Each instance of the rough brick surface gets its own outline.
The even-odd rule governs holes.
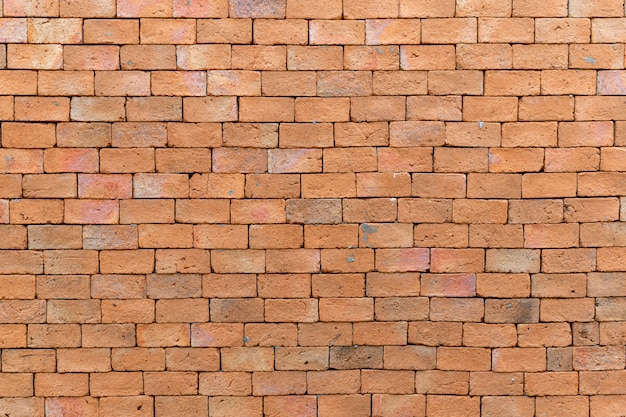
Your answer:
[[[626,20],[624,0],[0,0],[0,415],[15,417],[288,417],[618,417],[626,407]]]

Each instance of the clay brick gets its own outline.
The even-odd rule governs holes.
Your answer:
[[[117,413],[134,417],[147,417],[151,416],[154,405],[154,401],[152,397],[144,396],[129,396],[127,397],[105,397],[100,400],[99,407],[99,413],[102,414],[114,415]]]
[[[64,397],[66,396],[73,397],[87,396],[89,392],[89,376],[86,374],[66,374],[40,373],[35,376],[35,394],[39,396],[47,396],[51,397],[55,396]]]
[[[568,94],[593,95],[596,91],[596,75],[594,71],[588,70],[542,70],[541,88],[543,94]]]
[[[573,120],[574,104],[572,97],[524,97],[520,99],[519,108],[519,120],[523,121],[566,120]]]
[[[481,299],[459,298],[432,298],[430,309],[430,320],[435,321],[457,321],[478,322],[482,320],[484,315],[484,301]]]
[[[370,70],[391,70],[398,69],[399,46],[390,45],[388,46],[344,46],[344,68],[350,70],[359,70],[363,71]]]
[[[251,394],[252,387],[251,384],[251,373],[235,372],[202,372],[199,376],[199,393],[203,395],[213,395],[217,396],[222,395],[247,395]]]
[[[576,17],[589,16],[598,17],[623,16],[622,3],[620,0],[612,0],[600,2],[599,4],[589,4],[579,0],[571,2],[570,8],[570,15]]]
[[[624,350],[617,346],[607,346],[603,347],[597,346],[580,346],[574,348],[574,370],[600,370],[623,369],[624,355]]]
[[[309,41],[311,45],[341,45],[348,44],[353,45],[364,44],[365,40],[365,22],[361,20],[350,20],[346,21],[332,20],[311,20],[309,26]]]
[[[492,43],[532,43],[534,40],[534,19],[528,18],[497,18],[486,17],[478,20],[478,41]]]
[[[573,416],[584,416],[588,415],[589,409],[589,400],[587,397],[559,396],[552,396],[550,397],[543,397],[537,398],[536,409],[536,416],[545,417],[556,412],[565,412]]]
[[[520,71],[516,70],[508,71],[494,71],[485,72],[485,77],[484,94],[490,96],[502,96],[539,95],[541,84],[541,73],[538,71]]]
[[[517,332],[514,324],[494,324],[472,323],[466,323],[463,327],[463,345],[471,347],[508,347],[515,346],[517,339]]]
[[[589,19],[571,18],[543,18],[536,20],[535,33],[535,42],[540,43],[590,43],[591,23]]]
[[[349,412],[352,415],[356,417],[364,417],[370,415],[371,407],[371,395],[367,394],[355,394],[351,395],[337,395],[323,396],[318,399],[318,417],[329,417],[341,413]]]
[[[81,343],[80,324],[29,324],[28,329],[28,346],[33,348],[66,347],[79,347]],[[19,325],[13,325],[14,328]],[[23,346],[14,346],[17,347],[25,347]]]
[[[286,214],[286,205],[284,200],[271,199],[263,200],[258,199],[256,200],[233,200],[231,204],[231,222],[235,224],[266,223],[281,223],[285,222]],[[296,223],[293,220],[289,223]]]
[[[176,69],[176,47],[173,45],[122,45],[119,52],[121,68],[124,70],[159,70]]]
[[[208,17],[227,17],[228,13],[228,2],[224,0],[218,1],[213,1],[201,0],[190,3],[180,0],[174,1],[173,10],[173,17],[195,17],[199,18]]]
[[[451,322],[411,322],[409,325],[408,342],[412,344],[419,344],[429,346],[460,346],[462,343],[462,324]]]
[[[618,382],[623,375],[625,371],[612,370],[607,371],[583,371],[579,373],[580,383],[580,394],[623,394],[623,389]]]
[[[587,282],[584,274],[538,274],[532,276],[532,292],[533,296],[542,297],[555,297],[564,298],[585,296]]]
[[[619,58],[623,51],[621,45],[613,44],[584,44],[580,45],[572,45],[569,52],[570,68],[593,69],[591,68],[614,69],[620,69],[624,68],[624,62]]]
[[[434,148],[434,172],[486,172],[488,169],[488,152],[487,148]],[[466,155],[463,157],[460,155]]]
[[[214,322],[232,323],[239,322],[260,322],[264,320],[264,306],[263,299],[259,298],[228,298],[224,299],[215,299],[211,300],[211,320]]]
[[[491,323],[532,323],[539,321],[539,304],[538,300],[532,299],[487,299],[485,305],[485,321]]]
[[[269,371],[273,370],[274,360],[274,353],[273,348],[265,347],[232,347],[221,349],[222,369],[226,371]]]
[[[340,46],[287,46],[287,70],[339,70],[343,69],[343,48]]]
[[[481,410],[485,416],[491,417],[500,416],[510,416],[513,412],[521,417],[529,417],[534,415],[535,408],[534,399],[518,396],[486,396],[482,398],[481,405]]]
[[[523,373],[485,372],[472,372],[470,375],[470,395],[487,395],[520,395],[523,391]]]
[[[348,323],[303,323],[298,325],[298,344],[301,346],[349,346],[352,342],[352,325]]]
[[[443,371],[434,370],[430,371],[425,371],[416,373],[416,392],[426,394],[455,394],[459,395],[468,394],[469,390],[469,372],[455,371]]]
[[[254,372],[252,382],[254,395],[292,395],[303,394],[307,391],[306,386],[306,373],[301,371],[276,371],[272,372]]]
[[[140,35],[140,42],[143,44],[167,44],[171,43],[178,44],[194,44],[196,37],[196,21],[193,19],[158,19],[146,18],[141,20]]]
[[[184,412],[186,416],[197,417],[208,415],[208,398],[203,396],[166,396],[164,397],[156,397],[155,402],[155,407],[156,415],[159,416],[177,412]]]
[[[407,199],[401,198],[398,204],[398,220],[405,222],[409,221],[416,223],[431,222],[436,223],[451,222],[452,218],[452,201],[443,199],[428,199],[424,198],[414,199]]]
[[[399,0],[393,0],[388,3],[385,3],[382,7],[372,0],[367,0],[363,2],[359,2],[352,0],[347,0],[344,4],[344,17],[348,19],[376,18],[387,17],[398,17],[398,8]]]
[[[43,97],[39,98],[25,97],[16,97],[14,101],[15,111],[14,119],[20,121],[69,121],[69,109],[70,102],[68,98],[60,97]]]
[[[374,304],[372,298],[322,298],[319,303],[319,315],[321,321],[343,322],[348,319],[351,321],[371,321],[374,316]]]
[[[541,311],[540,313],[542,321],[589,321],[593,319],[594,315],[594,308],[593,299],[587,298],[573,298],[569,299],[546,299],[541,301]]]
[[[459,248],[468,246],[468,229],[467,225],[451,224],[418,224],[414,230],[414,245],[418,247],[452,247]]]
[[[363,274],[314,274],[311,279],[312,289],[312,294],[316,297],[360,297],[364,296],[364,278]]]
[[[434,18],[432,19],[427,19],[422,22],[422,43],[427,44],[474,43],[477,41],[477,19],[471,18]]]
[[[518,44],[513,46],[513,69],[560,69],[564,70],[568,68],[568,50],[567,45],[561,44],[545,45],[547,44],[536,44],[524,45]]]

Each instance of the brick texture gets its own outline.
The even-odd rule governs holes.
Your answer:
[[[626,404],[626,20],[624,0],[0,0],[0,416],[23,417],[492,417],[623,417]]]

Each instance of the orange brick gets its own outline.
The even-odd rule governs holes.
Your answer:
[[[487,172],[488,168],[488,161],[489,157],[487,148],[434,148],[434,172]]]
[[[3,147],[12,148],[44,148],[53,147],[56,142],[54,124],[46,123],[8,123],[2,123],[2,143]],[[15,158],[7,157],[10,159],[7,162]]]
[[[188,71],[184,72],[180,71],[172,72],[171,71],[165,72],[156,71],[151,73],[151,86],[153,95],[163,95],[170,96],[174,95],[187,96],[201,96],[206,95],[206,73],[197,71]]]
[[[198,43],[224,43],[239,44],[251,43],[252,39],[252,23],[251,19],[204,19],[197,22],[197,39]],[[205,7],[201,10],[207,10]]]
[[[411,45],[406,46],[402,45],[400,48],[400,68],[404,70],[451,70],[455,69],[455,48],[451,45],[421,45],[417,46]]]
[[[196,39],[196,21],[193,19],[158,19],[146,18],[141,20],[140,33],[140,42],[143,44],[193,44]]]
[[[619,58],[623,52],[623,45],[613,44],[582,44],[580,45],[572,45],[569,52],[570,68],[575,68],[590,69],[594,68],[611,69],[620,69],[624,68],[624,62]]]
[[[176,47],[173,45],[123,45],[120,49],[119,57],[122,70],[157,70],[176,69]]]
[[[341,45],[346,44],[353,45],[364,44],[365,40],[365,22],[361,20],[348,20],[344,21],[336,20],[312,20],[309,24],[309,41],[311,45]]]
[[[462,104],[461,97],[443,97],[417,96],[417,97],[407,97],[407,120],[443,120],[458,121],[462,120]]]
[[[43,97],[39,98],[27,97],[16,97],[14,102],[15,108],[15,120],[22,121],[69,121],[69,109],[70,103],[68,98],[60,97]]]
[[[508,71],[494,71],[485,72],[485,82],[484,91],[485,95],[494,96],[504,96],[539,95],[541,84],[541,73],[538,71],[520,71],[516,70]]]

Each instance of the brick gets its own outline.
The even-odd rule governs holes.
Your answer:
[[[605,44],[591,44],[589,45],[572,45],[569,52],[570,62],[570,68],[576,68],[589,69],[593,68],[612,69],[623,69],[624,63],[618,58],[623,51],[619,45]]]
[[[120,62],[122,70],[157,70],[176,69],[176,49],[174,45],[123,45],[120,49]]]
[[[511,416],[516,414],[522,417],[531,417],[534,413],[534,402],[532,398],[513,396],[486,396],[482,398],[481,407],[482,412],[487,416]]]
[[[607,371],[583,371],[579,373],[580,383],[580,390],[581,394],[623,394],[623,390],[617,381],[623,376],[624,371],[612,370]]]
[[[286,69],[286,61],[285,46],[272,46],[250,45],[236,45],[232,47],[232,68],[244,70],[275,70],[277,71]]]
[[[281,223],[285,222],[286,214],[286,205],[284,200],[271,199],[263,200],[258,199],[256,200],[236,200],[231,203],[231,222],[237,224],[264,223]],[[294,221],[289,221],[292,223],[298,223]]]
[[[347,412],[356,417],[362,417],[370,414],[371,406],[371,399],[369,394],[354,394],[352,395],[333,395],[321,397],[318,401],[318,415],[321,417],[326,417],[334,415],[339,412]]]
[[[343,69],[343,48],[340,46],[299,46],[296,45],[287,47],[287,69],[292,70],[339,70]]]
[[[89,389],[88,385],[89,381],[89,376],[86,374],[65,374],[43,373],[35,376],[35,392],[37,395],[50,396],[56,396],[65,397],[63,396],[76,397],[85,396],[89,394]],[[49,406],[49,410],[53,407]]]
[[[63,65],[63,47],[60,45],[21,45],[17,44],[7,46],[7,67],[18,69],[50,69],[48,70],[60,69]]]
[[[470,395],[488,394],[499,395],[520,395],[523,391],[522,373],[485,372],[472,372],[470,375]]]
[[[567,346],[572,342],[572,333],[570,327],[567,323],[551,323],[549,324],[518,324],[518,343],[520,347]]]
[[[190,4],[182,1],[175,1],[173,7],[173,17],[196,17],[200,18],[207,17],[226,17],[228,14],[228,3],[225,1],[216,1],[218,2],[202,0]]]
[[[208,415],[208,398],[200,396],[199,397],[187,396],[175,397],[177,396],[168,396],[164,397],[157,397],[155,400],[155,408],[157,415],[167,414],[172,412],[181,411],[190,416],[197,417],[204,415]]]
[[[194,44],[196,37],[196,21],[192,19],[160,19],[144,18],[140,28],[140,42],[143,44],[167,44],[171,43],[178,44]]]
[[[485,17],[478,20],[478,42],[501,43],[532,43],[534,40],[534,19],[523,17],[504,18],[496,17]]]
[[[589,19],[566,18],[545,18],[536,20],[535,37],[536,43],[589,43],[591,30],[591,23]]]
[[[541,397],[537,399],[536,410],[538,416],[544,417],[556,412],[566,412],[573,416],[583,416],[588,415],[589,400],[585,397],[561,396],[554,396],[550,397]]]
[[[624,351],[617,346],[607,346],[603,347],[595,346],[580,346],[574,348],[574,370],[602,370],[623,369]]]
[[[23,179],[23,196],[30,198],[65,198],[77,196],[76,174],[48,174],[36,175],[25,175]]]
[[[612,0],[608,1],[605,1],[598,4],[590,4],[580,1],[574,1],[570,6],[570,15],[577,17],[598,17],[621,16],[623,15],[622,4],[619,0]]]
[[[106,397],[101,399],[99,405],[99,412],[102,414],[107,414],[114,415],[117,413],[134,417],[138,417],[151,416],[154,405],[154,401],[152,397],[144,396],[130,396],[126,397]]]
[[[540,313],[542,321],[589,321],[593,319],[594,315],[593,300],[588,298],[573,298],[569,299],[552,299],[542,300]]]
[[[340,274],[336,275],[332,274],[314,274],[311,280],[312,290],[312,294],[317,297],[362,297],[364,294],[364,279],[363,274]]]
[[[422,43],[427,44],[471,43],[475,43],[477,39],[477,23],[476,19],[470,18],[434,18],[422,21]]]
[[[479,398],[462,397],[442,395],[436,395],[429,398],[426,404],[426,409],[427,413],[436,416],[443,416],[445,415],[463,417],[472,415],[476,413],[480,413],[480,402]]]
[[[482,299],[458,298],[434,298],[431,300],[430,313],[430,321],[459,321],[476,322],[481,321],[484,315],[484,303]]]
[[[99,96],[141,96],[150,94],[150,74],[142,71],[124,71],[123,73],[99,71],[95,76],[95,93]]]
[[[268,371],[272,370],[274,362],[274,353],[272,348],[264,347],[232,347],[221,349],[222,369],[226,371]]]
[[[253,393],[256,395],[265,395],[269,394],[278,395],[291,395],[304,394],[306,391],[306,373],[298,371],[275,371],[273,372],[257,372],[253,373]]]
[[[131,198],[132,194],[132,179],[131,175],[123,175],[125,174],[115,175],[87,174],[80,174],[78,177],[78,194],[79,198],[121,199],[126,198]]]
[[[538,274],[532,276],[532,292],[534,296],[543,297],[557,297],[561,298],[570,297],[580,297],[585,296],[587,282],[584,274]]]
[[[500,71],[494,70],[485,72],[485,80],[484,91],[485,95],[494,96],[509,96],[532,95],[539,95],[541,84],[539,71],[520,71],[516,70],[506,71]]]
[[[372,320],[374,313],[374,307],[373,300],[369,298],[325,298],[320,301],[319,306],[320,320],[325,321],[340,322],[350,318],[350,321],[368,321]],[[350,314],[347,314],[348,310]]]
[[[309,25],[309,41],[311,45],[321,45],[364,44],[365,38],[365,22],[357,20],[340,21],[336,20],[312,20]]]
[[[377,392],[384,392],[394,394],[411,394],[414,390],[414,373],[410,371],[373,370],[364,370],[362,374],[362,390],[366,392],[376,393]]]
[[[618,31],[623,27],[624,22],[624,18],[608,18],[606,19],[594,19],[591,29],[591,35],[594,42],[603,43],[611,43],[617,41],[622,38]]]
[[[197,22],[197,43],[222,43],[243,44],[252,42],[252,19],[202,19]]]
[[[54,224],[62,223],[63,213],[63,204],[62,200],[43,199],[26,199],[22,200],[16,199],[10,201],[9,206],[10,222],[13,224],[36,224],[40,223],[45,224],[49,223]]]
[[[596,91],[596,75],[594,71],[588,70],[542,70],[541,88],[543,94],[568,94],[593,95]]]
[[[81,342],[80,328],[80,324],[29,324],[28,331],[28,346],[33,348],[66,347],[79,347]]]
[[[455,69],[455,50],[453,46],[443,45],[410,45],[406,46],[402,45],[400,48],[400,67],[404,70],[450,70]]]
[[[438,2],[430,0],[400,0],[400,17],[453,17],[455,10],[455,2],[452,0],[447,0],[442,2]]]
[[[625,401],[625,397],[622,395],[618,395],[616,396],[597,396],[590,400],[590,415],[595,416],[605,415],[611,417],[619,415]]]
[[[517,332],[514,325],[510,324],[492,324],[468,323],[463,326],[463,342],[464,346],[477,347],[485,346],[486,347],[502,347],[515,346],[517,339]]]
[[[568,49],[566,45],[556,44],[551,45],[537,44],[532,44],[528,45],[514,45],[512,49],[513,53],[513,69],[537,69],[554,70],[559,69],[564,70],[568,68]]]
[[[433,370],[416,373],[416,392],[424,394],[457,394],[459,395],[468,394],[469,390],[469,372],[455,371],[443,371]]]
[[[388,46],[344,46],[344,68],[351,70],[389,70],[398,69],[398,63],[399,47],[390,45]]]
[[[487,300],[485,304],[485,321],[491,323],[531,323],[539,321],[539,303],[533,299],[494,299],[492,300]]]
[[[32,98],[22,97],[17,97],[14,102],[15,108],[15,120],[26,121],[69,121],[69,107],[70,103],[68,98],[58,97],[54,98],[50,97]]]

